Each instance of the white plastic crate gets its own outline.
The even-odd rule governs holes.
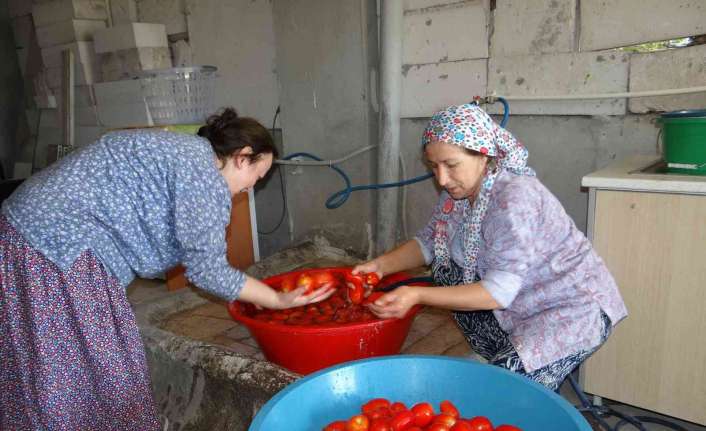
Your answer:
[[[144,71],[141,75],[143,94],[153,121],[155,125],[186,124],[203,124],[208,116],[214,113],[215,107],[215,84],[217,68],[213,66],[196,66],[192,67],[181,67],[166,69]]]

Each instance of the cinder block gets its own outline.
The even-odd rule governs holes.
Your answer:
[[[164,48],[168,47],[166,32],[164,24],[140,23],[129,23],[103,29],[95,33],[95,52],[99,54],[113,52],[135,48]]]
[[[11,19],[11,25],[13,33],[15,46],[17,48],[24,48],[28,47],[34,38],[34,27],[31,15],[23,15]]]
[[[37,39],[40,47],[44,48],[57,45],[67,44],[76,41],[92,41],[95,32],[102,29],[105,29],[106,25],[104,21],[92,20],[68,20],[50,24],[36,28]]]
[[[82,147],[90,144],[96,141],[108,130],[106,127],[98,126],[80,126],[75,128],[75,147]]]
[[[670,1],[656,0],[593,0],[580,2],[580,47],[582,51],[596,50],[626,46],[653,41],[657,41],[702,34],[706,33],[706,8],[703,0],[674,0]]]
[[[169,35],[188,32],[186,14],[185,16],[186,4],[185,0],[140,0],[137,4],[138,19],[140,22],[159,23],[164,24],[166,32]],[[200,5],[195,7],[204,7]]]
[[[134,48],[115,52],[99,54],[99,59],[101,68],[102,76],[105,81],[114,81],[128,79],[136,77],[143,71],[150,70],[168,68],[172,67],[171,56],[168,48]]]
[[[94,84],[94,90],[96,98],[97,105],[122,104],[135,104],[143,102],[143,98],[142,85],[140,79],[131,79],[129,80],[123,80],[108,82],[103,82]]]
[[[418,64],[442,62],[452,60],[464,60],[488,57],[487,10],[482,2],[458,2],[453,4],[429,9],[414,10],[405,12],[404,23],[403,64]]]
[[[25,15],[30,15],[32,12],[32,1],[28,0],[8,0],[8,11],[11,18],[17,17]]]
[[[630,92],[674,89],[701,86],[706,86],[706,45],[698,45],[690,47],[642,54],[633,54],[630,58]],[[706,92],[668,96],[633,98],[629,100],[629,111],[636,113],[645,113],[653,111],[667,111],[687,109],[703,109],[706,105]]]
[[[87,85],[92,84],[101,80],[100,69],[96,62],[90,63],[76,63],[74,69],[75,74],[74,85]],[[59,88],[62,86],[64,69],[63,67],[50,67],[46,69],[46,79],[47,85],[51,88]]]
[[[112,128],[119,127],[138,127],[151,125],[150,118],[145,104],[143,103],[120,105],[116,104],[106,105],[97,105],[98,117],[101,125]]]
[[[41,70],[43,66],[39,47],[37,43],[36,36],[33,25],[31,15],[27,15],[13,18],[11,22],[20,69],[23,76],[33,76]]]
[[[503,96],[546,96],[585,95],[623,92],[627,91],[628,68],[628,54],[613,51],[603,52],[569,53],[500,57],[490,57],[488,69],[488,86],[487,93]],[[513,114],[530,115],[625,115],[626,99],[578,99],[569,100],[545,100],[533,101],[509,100]],[[489,113],[500,113],[503,109],[497,104],[488,108]],[[556,71],[551,74],[546,71]]]
[[[494,30],[490,41],[491,49],[491,56],[502,56],[547,53],[570,52],[574,51],[574,43],[576,23],[576,0],[504,0],[498,2],[494,14]]]
[[[52,23],[74,19],[107,20],[108,16],[105,0],[45,0],[40,2],[35,1],[32,8],[32,14],[36,26],[44,26]]]
[[[129,23],[136,22],[138,21],[137,6],[135,0],[111,0],[110,3],[111,13],[113,26]]]
[[[30,77],[34,76],[42,70],[43,66],[39,47],[34,43],[26,48],[21,48],[16,50],[21,73],[23,77]]]
[[[98,108],[95,106],[91,106],[78,108],[80,107],[75,108],[74,112],[75,118],[75,126],[101,126],[103,125],[99,119]]]
[[[89,85],[78,85],[74,87],[74,93],[75,107],[90,107],[96,105],[96,100],[94,93],[93,86]],[[61,87],[56,88],[51,89],[57,100],[58,106],[62,106],[63,96]]]
[[[41,53],[43,62],[46,67],[61,67],[63,64],[63,51],[69,49],[73,51],[76,63],[97,63],[97,56],[94,51],[93,46],[93,42],[81,41],[68,44],[54,46],[41,49]]]
[[[403,72],[402,89],[401,114],[402,118],[428,117],[438,110],[453,104],[465,103],[471,101],[474,95],[481,95],[485,94],[487,78],[487,59],[472,60],[411,66],[406,66]]]

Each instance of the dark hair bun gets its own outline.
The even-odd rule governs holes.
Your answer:
[[[227,106],[221,113],[210,116],[207,120],[205,125],[199,129],[198,135],[208,139],[217,156],[222,160],[231,156],[236,152],[245,147],[251,147],[253,152],[252,158],[256,159],[263,153],[272,153],[276,158],[277,152],[270,134],[267,129],[254,119],[246,117],[239,117],[235,109]]]

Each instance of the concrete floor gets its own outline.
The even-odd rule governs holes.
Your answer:
[[[163,324],[162,328],[176,334],[213,344],[238,353],[261,359],[265,359],[257,345],[246,329],[231,318],[223,302],[213,299],[206,304],[174,315]],[[429,354],[479,358],[473,354],[448,312],[426,308],[415,318],[410,332],[402,348],[402,353],[413,354]],[[171,294],[162,280],[146,280],[138,279],[128,287],[128,297],[133,305],[152,301]],[[706,431],[706,427],[661,416],[657,414],[607,400],[603,400],[606,404],[625,414],[657,417],[674,421],[689,431]],[[567,383],[561,387],[561,393],[571,404],[578,405],[578,399]],[[666,430],[670,429],[659,425],[648,424],[644,426],[648,430]],[[625,426],[621,430],[630,431],[637,428]],[[613,425],[618,421],[609,417],[608,422]],[[596,430],[600,429],[588,418]]]

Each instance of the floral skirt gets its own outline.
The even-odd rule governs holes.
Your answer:
[[[115,277],[111,276],[92,252],[86,250],[67,271],[63,271],[32,247],[4,216],[0,216],[0,365],[0,430],[160,430],[153,399],[144,349],[133,313],[124,289]]]

